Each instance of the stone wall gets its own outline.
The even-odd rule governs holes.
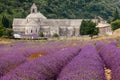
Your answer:
[[[40,32],[42,32],[46,35],[52,36],[55,32],[56,33],[61,36],[70,36],[68,37],[73,36],[79,36],[79,31],[82,20],[83,19],[48,19],[44,20],[40,20],[39,25],[40,23]],[[48,28],[44,28],[47,26],[48,26]],[[46,31],[43,29],[48,29]]]

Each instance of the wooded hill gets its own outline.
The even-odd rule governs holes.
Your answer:
[[[104,18],[105,19],[111,19],[113,14],[113,13],[116,9],[117,8],[119,12],[120,6],[120,1],[118,0],[0,0],[0,20],[3,16],[4,14],[9,21],[11,26],[12,22],[12,21],[14,17],[19,18],[25,18],[30,12],[30,8],[33,3],[37,3],[36,4],[38,8],[38,12],[39,11],[44,14],[47,18],[70,18],[68,19],[74,18],[72,19],[79,18],[95,18],[95,16],[100,16]],[[0,22],[1,23],[2,19]]]

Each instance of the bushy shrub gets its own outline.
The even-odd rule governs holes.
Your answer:
[[[4,34],[5,28],[0,25],[0,36],[1,38]]]
[[[56,32],[55,34],[54,32],[53,37],[58,38],[59,36]]]
[[[116,29],[120,28],[120,20],[116,20],[111,23],[112,26],[112,30],[116,30]]]
[[[40,37],[44,37],[44,36],[43,32],[40,32],[39,35]]]
[[[3,37],[12,38],[13,38],[13,30],[8,28],[6,28],[4,32]]]

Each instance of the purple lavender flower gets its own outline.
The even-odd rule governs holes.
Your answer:
[[[18,66],[26,62],[28,60],[26,58],[19,56],[8,56],[0,58],[0,77],[6,74],[12,69],[13,69]]]
[[[74,56],[75,56],[79,53],[80,49],[80,48],[81,47],[78,46],[74,47],[67,49],[62,50],[57,52],[53,54],[54,53],[51,53],[45,56],[41,56],[40,58],[33,60],[20,66],[15,69],[10,71],[10,72],[0,79],[1,80],[55,80],[58,75],[63,67],[72,60]]]
[[[92,46],[88,45],[81,49],[81,52],[68,64],[63,68],[57,79],[58,80],[105,80],[104,69],[104,65],[101,59],[98,54],[96,49]]]
[[[112,75],[112,80],[119,80],[120,78],[120,69],[119,71],[120,67],[120,61],[119,63],[120,59],[120,49],[114,45],[108,44],[109,45],[104,45],[100,52],[100,55],[103,60],[104,61],[107,68],[111,69]]]

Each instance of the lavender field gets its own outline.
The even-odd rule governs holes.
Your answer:
[[[74,40],[58,41],[47,41],[43,42],[37,41],[14,41],[10,43],[4,44],[6,43],[0,43],[0,80],[120,80],[120,40],[119,38],[115,39],[110,38],[112,39],[95,40],[87,41]]]

